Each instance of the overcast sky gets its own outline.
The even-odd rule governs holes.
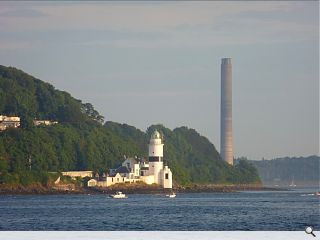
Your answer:
[[[40,79],[53,84],[56,88],[70,92],[75,97],[91,103],[108,120],[133,125],[144,131],[152,124],[161,123],[171,129],[181,126],[192,127],[211,141],[220,150],[220,65],[222,57],[231,57],[233,62],[233,118],[234,152],[235,157],[246,156],[251,159],[271,158],[286,156],[305,156],[319,153],[319,1],[300,2],[296,1],[274,2],[270,1],[244,2],[219,1],[153,2],[72,2],[6,2],[0,1],[0,65],[16,67]]]

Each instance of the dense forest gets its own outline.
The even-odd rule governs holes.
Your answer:
[[[165,145],[165,158],[174,175],[174,181],[179,184],[185,185],[189,183],[256,183],[260,181],[258,174],[254,166],[246,161],[241,161],[235,166],[230,166],[220,159],[220,157],[213,144],[204,137],[199,135],[195,130],[182,127],[171,130],[161,125],[154,125],[149,127],[146,133],[126,124],[120,124],[108,121],[103,125],[104,117],[99,114],[90,103],[85,103],[72,97],[69,93],[57,90],[51,85],[33,77],[16,68],[0,66],[0,115],[17,116],[21,117],[21,127],[0,132],[0,183],[27,184],[40,181],[44,184],[48,179],[47,172],[57,172],[67,170],[93,170],[99,172],[116,167],[121,164],[124,155],[146,157],[147,151],[147,146],[151,132],[157,129],[164,135]],[[49,126],[33,126],[33,119],[45,119],[58,121],[58,124]]]
[[[257,169],[264,185],[268,185],[272,186],[276,185],[283,186],[289,186],[293,182],[297,187],[306,186],[319,186],[320,180],[320,156],[310,156],[308,157],[291,157],[279,158],[270,160],[250,161]]]

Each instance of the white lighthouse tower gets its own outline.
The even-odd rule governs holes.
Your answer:
[[[167,166],[163,167],[163,146],[164,146],[161,135],[160,134],[156,129],[151,136],[151,137],[149,145],[149,173],[150,175],[154,175],[154,183],[158,184],[164,187],[165,188],[172,188],[172,173],[169,167]]]
[[[163,148],[164,144],[162,142],[161,136],[159,132],[156,129],[155,131],[151,136],[150,142],[149,145],[149,170],[150,174],[154,175],[155,180],[153,181],[157,184],[163,185],[162,184],[162,178],[160,173],[163,168]]]

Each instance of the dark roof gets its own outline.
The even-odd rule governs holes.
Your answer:
[[[125,166],[120,166],[120,167],[116,169],[115,173],[130,173],[129,169]]]

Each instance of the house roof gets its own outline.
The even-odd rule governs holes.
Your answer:
[[[118,174],[118,177],[121,177],[120,173],[115,173],[108,176],[111,177],[116,177]]]
[[[115,173],[130,173],[129,169],[125,166],[120,166],[120,167],[116,169]]]
[[[125,159],[128,160],[134,164],[138,164],[139,162],[137,158],[129,158]]]

